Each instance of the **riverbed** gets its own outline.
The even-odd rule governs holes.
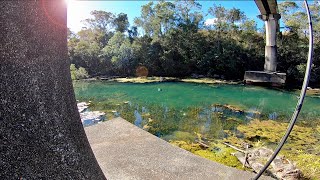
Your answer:
[[[242,149],[242,143],[248,143],[254,147],[267,147],[274,149],[285,131],[298,99],[299,94],[295,91],[278,90],[255,86],[236,84],[211,84],[176,82],[128,83],[97,81],[75,81],[74,87],[77,100],[91,102],[89,110],[100,111],[106,114],[106,120],[121,116],[123,118],[141,128],[173,144],[206,158],[234,167],[241,169],[242,165],[230,154],[235,151],[221,144],[227,142]],[[320,150],[320,122],[320,96],[313,95],[306,97],[297,125],[281,153],[297,164],[307,178],[320,178],[320,160],[319,156]],[[310,166],[305,166],[306,162]]]

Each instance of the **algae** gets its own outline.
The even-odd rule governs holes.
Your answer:
[[[285,157],[291,161],[295,162],[297,167],[303,172],[304,178],[309,179],[320,179],[320,152],[319,150],[320,138],[319,134],[320,130],[319,126],[313,127],[305,127],[296,125],[293,130],[288,139],[288,140],[279,154]],[[252,120],[249,124],[245,125],[239,125],[237,129],[243,136],[243,139],[239,137],[230,131],[225,131],[229,136],[226,138],[224,140],[236,146],[241,147],[242,142],[246,142],[250,144],[255,147],[268,146],[274,148],[276,144],[280,141],[288,126],[288,123],[282,123],[270,120],[263,121],[257,120]]]
[[[136,118],[133,112],[138,111],[142,118],[141,126],[147,131],[177,146],[187,150],[195,154],[214,161],[230,166],[243,169],[242,165],[235,157],[230,154],[236,151],[222,144],[222,140],[239,148],[243,149],[243,144],[248,143],[254,147],[267,147],[274,149],[287,129],[288,123],[269,120],[261,120],[267,116],[261,115],[260,120],[255,119],[250,121],[242,119],[238,116],[247,113],[238,107],[227,105],[221,105],[223,109],[219,109],[219,105],[212,107],[217,109],[212,110],[201,107],[176,108],[153,104],[132,104],[122,92],[109,99],[105,99],[98,101],[95,99],[90,99],[92,102],[89,108],[93,110],[98,110],[106,113],[107,119],[111,119],[120,116],[130,122],[135,123]],[[297,166],[302,172],[306,179],[320,179],[319,168],[320,156],[320,129],[319,118],[311,122],[305,120],[298,123],[294,128],[286,144],[280,153],[291,161],[295,162]],[[196,141],[208,144],[209,148],[204,148]]]
[[[190,143],[183,141],[168,141],[172,144],[200,156],[213,161],[229,166],[237,168],[243,170],[245,169],[235,156],[230,155],[236,152],[235,150],[224,145],[218,142],[214,143],[215,142],[210,143],[210,148],[206,149],[205,149],[199,145],[201,144],[195,143]]]

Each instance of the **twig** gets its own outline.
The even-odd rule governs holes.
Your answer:
[[[246,154],[247,152],[234,146],[224,142],[222,143],[238,151]]]
[[[205,144],[200,141],[196,140],[196,142],[200,144],[200,146],[203,146],[205,148],[209,148],[209,146]]]

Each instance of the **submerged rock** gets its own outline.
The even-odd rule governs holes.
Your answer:
[[[81,120],[84,127],[96,124],[101,121],[105,119],[105,113],[97,111],[88,111],[80,113]]]
[[[88,108],[90,104],[91,103],[81,102],[79,103],[77,103],[79,114],[80,112],[80,116],[83,126],[85,127],[96,124],[99,122],[104,120],[105,118],[105,114],[104,112],[96,111],[89,111]]]

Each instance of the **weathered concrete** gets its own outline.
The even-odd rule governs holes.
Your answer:
[[[265,58],[264,71],[245,71],[244,81],[247,82],[256,83],[269,84],[284,85],[286,78],[286,73],[276,73],[277,63],[277,33],[279,30],[279,20],[282,15],[278,14],[277,5],[277,0],[254,0],[261,14],[258,17],[265,22],[266,31],[266,35]]]
[[[164,141],[120,118],[115,119],[85,128],[89,141],[100,166],[108,179],[112,180],[143,179],[150,179],[154,180],[161,179],[190,179],[194,180],[198,179],[205,180],[221,179],[236,180],[246,179],[247,180],[254,176],[253,173],[242,171],[216,163],[193,154],[189,152],[174,146]],[[272,179],[268,177],[264,177],[260,179]]]
[[[277,63],[277,46],[276,39],[278,20],[280,19],[280,15],[278,14],[268,14],[266,17],[265,19],[261,19],[265,21],[266,33],[266,38],[265,55],[265,59],[264,70],[270,72],[274,72],[276,71]]]
[[[71,82],[67,52],[67,45],[66,6],[64,0],[19,0],[14,1],[0,1],[0,105],[0,179],[105,179],[103,174],[96,161],[87,139],[79,117]]]
[[[264,71],[271,72],[276,72],[277,60],[277,50],[276,35],[278,30],[279,30],[278,26],[279,22],[278,22],[281,17],[279,13],[278,15],[277,8],[277,1],[275,0],[255,0],[255,2],[258,7],[261,14],[258,17],[265,22],[266,33],[266,37],[265,58]]]
[[[284,73],[269,72],[261,71],[246,71],[244,77],[246,83],[251,83],[249,82],[256,83],[272,83],[282,85],[284,85],[286,80],[286,74]]]

